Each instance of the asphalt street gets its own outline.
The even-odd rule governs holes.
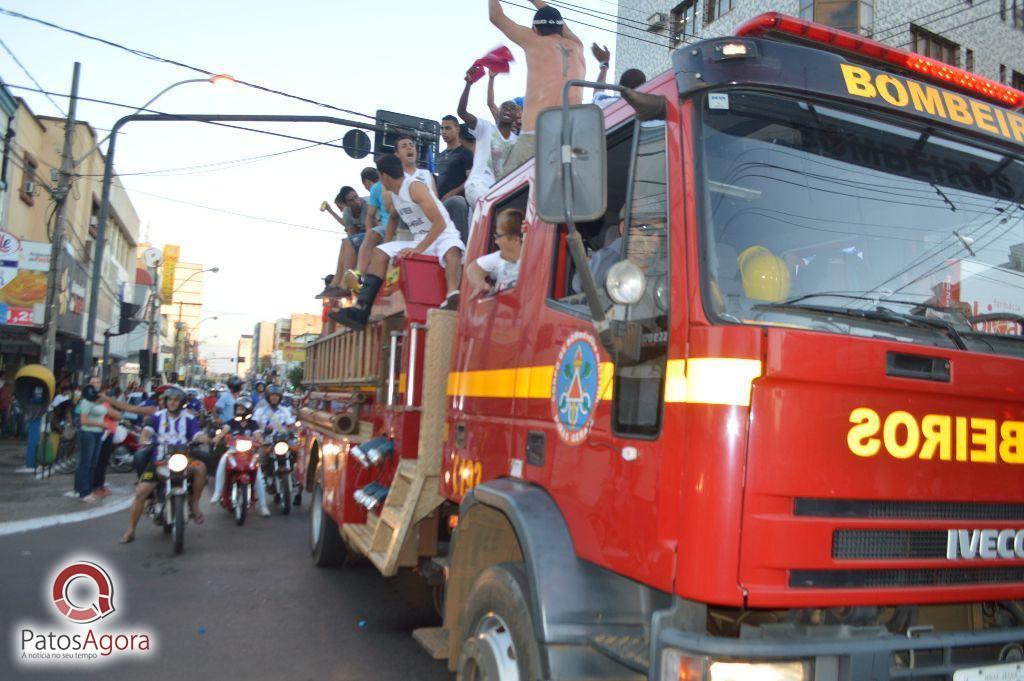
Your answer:
[[[251,517],[241,528],[222,510],[204,505],[205,525],[187,527],[184,554],[173,556],[170,539],[144,516],[135,542],[124,546],[116,543],[126,523],[126,511],[78,523],[0,537],[0,637],[4,647],[0,679],[76,679],[133,680],[230,679],[289,681],[322,680],[452,680],[443,662],[432,660],[411,638],[413,628],[438,625],[430,594],[416,574],[406,573],[385,581],[367,561],[330,569],[314,567],[308,553],[309,518],[306,506],[289,516]],[[113,580],[117,628],[143,628],[153,633],[155,651],[146,661],[125,660],[94,670],[86,666],[25,668],[15,659],[20,653],[18,633],[24,622],[59,624],[60,618],[49,595],[54,573],[75,559],[91,559],[107,568]]]

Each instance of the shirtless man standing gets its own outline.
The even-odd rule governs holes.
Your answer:
[[[527,65],[527,78],[526,95],[522,118],[522,131],[504,166],[503,176],[534,156],[536,147],[535,130],[537,116],[541,110],[560,104],[564,85],[569,80],[584,78],[586,69],[583,43],[565,24],[559,11],[542,0],[530,0],[537,9],[532,28],[519,25],[505,15],[498,0],[489,0],[489,20],[507,37],[525,51]],[[570,104],[581,104],[582,92],[575,88],[570,94]]]

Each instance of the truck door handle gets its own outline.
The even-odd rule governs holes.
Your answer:
[[[951,382],[951,363],[949,359],[894,352],[888,352],[886,360],[886,376],[943,382]]]

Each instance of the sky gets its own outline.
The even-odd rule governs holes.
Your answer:
[[[456,109],[465,71],[478,56],[507,41],[487,20],[487,0],[387,0],[375,3],[353,0],[273,2],[266,0],[176,0],[167,4],[134,0],[0,0],[0,6],[168,58],[365,114],[381,109],[438,120]],[[338,224],[318,207],[344,184],[360,188],[358,173],[371,159],[353,160],[338,149],[321,146],[262,159],[183,170],[172,170],[294,150],[305,143],[199,123],[129,123],[117,144],[116,167],[141,218],[141,241],[181,244],[181,259],[221,269],[205,275],[203,317],[218,317],[202,325],[201,357],[234,357],[239,334],[251,333],[255,322],[287,317],[293,312],[318,312],[321,277],[334,270],[341,234]],[[0,14],[0,38],[47,91],[68,92],[74,60],[82,63],[79,95],[139,106],[167,85],[199,74],[13,17]],[[238,85],[198,83],[179,86],[151,106],[172,113],[346,115]],[[601,13],[615,13],[614,0],[571,0],[594,17],[566,7],[562,12],[586,45],[599,41],[615,51],[614,24]],[[248,125],[319,141],[340,138],[348,129],[325,124]],[[517,58],[511,73],[496,80],[497,101],[523,95],[526,66],[519,49],[509,44]],[[128,110],[81,101],[77,118],[107,129]],[[29,79],[7,52],[0,50],[0,76],[7,84],[31,86]],[[11,88],[39,115],[61,115],[42,95]],[[486,78],[475,85],[469,110],[486,115]],[[504,5],[507,15],[527,25],[533,11]],[[229,371],[232,364],[214,359],[211,371]],[[588,51],[588,77],[596,76],[596,62]],[[574,18],[604,30],[573,23]],[[65,109],[67,99],[54,98]]]

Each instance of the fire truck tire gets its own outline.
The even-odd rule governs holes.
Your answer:
[[[522,563],[506,563],[488,567],[478,577],[468,597],[459,628],[463,641],[456,668],[458,681],[537,681],[542,678],[540,649],[535,636],[528,600],[528,580]]]
[[[314,489],[310,510],[311,526],[311,550],[314,564],[319,567],[340,565],[346,557],[346,550],[342,541],[337,524],[326,511],[323,507],[323,492],[322,483],[318,480]]]

